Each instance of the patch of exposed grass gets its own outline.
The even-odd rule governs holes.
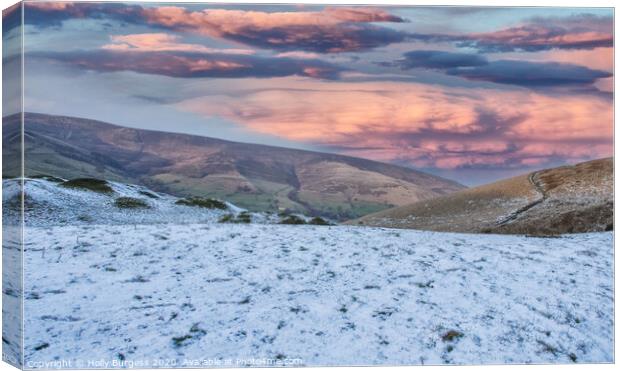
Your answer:
[[[220,223],[228,223],[247,224],[251,223],[251,215],[248,211],[244,211],[236,215],[232,214],[226,214],[222,216],[219,220]]]
[[[105,194],[110,194],[114,193],[114,192],[110,185],[104,180],[92,178],[78,178],[74,179],[60,183],[59,186],[67,188],[83,190],[88,190],[94,192]]]
[[[39,351],[45,349],[49,347],[49,344],[47,343],[41,343],[41,344],[34,347],[35,352],[36,351]]]
[[[199,323],[194,323],[196,324],[193,324],[190,330],[191,333],[202,335],[206,335],[207,333],[207,331],[201,328]]]
[[[245,211],[237,215],[237,222],[240,223],[251,223],[251,215],[249,212]]]
[[[295,215],[288,215],[288,216],[280,220],[279,224],[299,225],[306,224],[305,220]]]
[[[235,215],[233,214],[224,214],[219,220],[220,223],[233,223],[235,219]]]
[[[252,222],[252,214],[246,211],[241,211],[238,215],[232,214],[227,214],[222,216],[218,221],[221,223],[231,223],[244,224],[248,224]]]
[[[183,336],[177,337],[173,337],[172,340],[175,347],[180,347],[184,345],[186,341],[192,339],[192,336],[190,335],[185,335]]]
[[[425,282],[419,282],[415,284],[420,288],[431,288],[435,287],[433,285],[434,281],[432,280]]]
[[[144,209],[151,208],[151,206],[141,199],[130,197],[120,197],[116,199],[114,203],[116,207],[120,208],[129,209]]]
[[[545,352],[552,353],[550,354],[557,355],[559,351],[559,350],[553,346],[541,340],[537,340],[538,343],[542,346],[542,350]]]
[[[326,226],[333,225],[321,217],[314,217],[307,223],[313,225]]]
[[[455,340],[457,340],[463,337],[465,335],[461,332],[456,330],[450,330],[441,336],[442,341],[447,342],[451,342]]]
[[[210,198],[192,197],[177,200],[175,203],[179,205],[199,207],[211,209],[216,209],[225,210],[229,207],[225,203],[219,200]]]
[[[571,361],[575,363],[577,362],[577,356],[573,353],[571,353],[568,355]]]

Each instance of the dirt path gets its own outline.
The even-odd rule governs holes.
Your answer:
[[[543,202],[547,199],[547,195],[545,191],[538,178],[539,172],[534,172],[529,175],[528,179],[534,188],[539,194],[539,198],[518,209],[496,224],[498,226],[502,226],[510,223],[514,221],[518,218],[524,213],[535,206]]]

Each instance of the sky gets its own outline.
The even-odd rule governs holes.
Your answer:
[[[196,134],[232,140],[337,153],[406,166],[449,178],[467,185],[476,185],[539,169],[611,156],[613,149],[613,17],[612,8],[503,8],[205,4],[40,2],[24,4],[24,107],[26,111],[83,117],[131,127]],[[3,62],[8,69],[18,63],[19,20],[8,11],[3,16]]]

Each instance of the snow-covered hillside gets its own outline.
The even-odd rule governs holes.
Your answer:
[[[613,362],[613,233],[570,234],[556,238],[442,233],[349,226],[277,225],[278,217],[254,213],[250,224],[219,223],[224,214],[238,215],[243,211],[228,203],[225,210],[177,205],[177,198],[141,187],[109,182],[114,192],[106,194],[65,188],[50,180],[30,179],[26,181],[26,218],[24,262],[25,367],[34,368],[72,367],[81,368],[238,366],[255,365],[354,365]],[[11,205],[19,190],[15,180],[4,180],[4,216],[14,217]],[[148,203],[148,209],[123,209],[114,204],[119,197],[141,198]],[[5,286],[4,299],[17,302],[20,288]],[[4,254],[18,264],[20,257],[11,244],[4,244]],[[18,326],[7,326],[6,341],[15,340]],[[7,351],[17,354],[16,343],[5,343]]]
[[[27,179],[24,186],[25,190],[26,225],[32,226],[99,224],[123,224],[186,223],[208,223],[217,222],[222,216],[230,213],[237,214],[245,210],[228,203],[225,210],[179,205],[175,203],[180,199],[166,194],[153,191],[143,186],[113,182],[106,182],[114,192],[108,194],[95,192],[88,190],[61,187],[59,182],[51,181],[44,179]],[[3,202],[9,205],[17,200],[20,189],[18,180],[14,179],[3,180]],[[144,201],[149,208],[120,208],[115,205],[115,200],[124,197],[128,197]],[[269,220],[269,216],[261,213],[252,213],[253,222],[265,222]],[[9,220],[15,219],[11,214],[18,211],[19,207],[5,207],[3,211]]]
[[[284,360],[297,359],[307,365],[489,363],[613,362],[613,326],[612,233],[570,235],[558,238],[455,234],[352,227],[196,224],[192,225],[74,226],[27,229],[25,262],[26,361],[72,360],[74,366],[89,360],[145,361],[163,360],[169,366],[196,366],[195,361],[267,359]]]

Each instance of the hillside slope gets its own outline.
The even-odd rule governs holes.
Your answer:
[[[176,362],[177,368],[215,365],[185,363],[192,360],[301,360],[297,366],[528,363],[593,363],[614,361],[613,302],[613,234],[608,232],[545,238],[497,235],[474,235],[392,230],[346,226],[328,227],[247,224],[227,225],[192,224],[188,225],[106,225],[29,228],[26,238],[25,269],[25,358],[27,362],[92,359],[137,361],[166,359]]]
[[[338,219],[351,218],[418,200],[424,200],[463,189],[458,183],[403,167],[352,157],[254,144],[240,143],[205,137],[127,128],[96,121],[77,118],[29,113],[25,115],[25,145],[26,175],[48,174],[64,178],[91,177],[144,185],[156,190],[179,196],[199,196],[220,198],[255,211],[275,211],[286,209]],[[20,151],[11,151],[11,138],[19,135],[20,127],[18,117],[13,116],[3,119],[3,140],[7,145],[4,160],[8,167],[2,170],[4,176],[15,176],[20,169],[10,167],[11,163],[20,164],[13,157],[18,156]]]
[[[536,234],[548,235],[553,234],[600,231],[613,229],[613,160],[608,158],[578,164],[539,171],[486,185],[462,191],[428,201],[424,201],[371,214],[348,223],[362,225],[456,232]]]
[[[175,223],[183,224],[190,223],[217,223],[222,216],[229,214],[235,215],[245,211],[232,204],[223,202],[221,208],[211,207],[186,206],[178,201],[188,200],[157,192],[138,185],[101,181],[102,186],[109,187],[109,192],[97,192],[87,188],[77,187],[67,187],[61,179],[38,179],[24,178],[24,221],[28,227],[43,226],[109,224],[125,225]],[[6,223],[12,224],[21,209],[20,181],[16,179],[4,179],[2,186],[3,217]],[[253,212],[250,216],[253,222],[264,221],[268,216]]]

